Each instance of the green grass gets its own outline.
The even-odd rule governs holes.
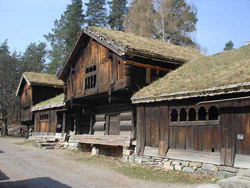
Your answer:
[[[22,142],[17,142],[13,144],[17,145],[21,145],[19,146],[28,145],[32,145],[34,142],[34,140],[26,140]]]
[[[216,183],[216,180],[209,176],[202,176],[183,172],[171,170],[169,171],[165,170],[162,168],[150,167],[141,165],[126,163],[122,162],[121,158],[117,158],[100,155],[98,156],[89,156],[91,155],[75,150],[71,150],[73,151],[68,151],[66,152],[66,156],[78,162],[83,163],[89,163],[101,165],[107,167],[108,167],[119,173],[129,177],[132,178],[149,180],[156,181],[172,183],[190,184],[211,183]]]

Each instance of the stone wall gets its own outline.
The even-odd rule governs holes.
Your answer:
[[[239,169],[237,168],[212,164],[199,162],[188,161],[178,160],[161,157],[141,156],[127,155],[125,155],[130,153],[128,153],[124,153],[123,157],[123,161],[126,162],[134,163],[139,164],[163,168],[167,170],[174,170],[186,172],[190,173],[194,173],[200,175],[210,175],[217,179],[221,179],[231,177],[237,175],[239,171]]]

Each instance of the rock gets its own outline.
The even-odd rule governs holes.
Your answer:
[[[175,166],[175,170],[180,171],[182,171],[183,167],[184,166],[176,165]]]
[[[140,164],[142,163],[142,158],[140,157],[136,157],[134,160],[135,163]]]
[[[123,155],[128,155],[126,156],[132,155],[134,151],[132,150],[123,150]]]
[[[166,162],[163,166],[163,168],[167,169],[168,170],[169,170],[171,166],[171,162]]]
[[[232,177],[236,175],[237,174],[225,171],[218,171],[217,173],[213,175],[214,177],[218,179],[222,179]]]
[[[202,166],[202,163],[194,162],[190,162],[189,166],[198,168]]]
[[[174,161],[173,160],[172,165],[176,165],[180,166],[181,164],[181,162],[179,161]]]
[[[210,164],[205,164],[205,162],[202,166],[202,170],[203,169],[207,171],[215,171],[216,169],[216,165]]]
[[[158,162],[156,166],[159,167],[163,167],[164,163],[160,162]]]
[[[200,185],[196,188],[221,188],[221,186],[217,184],[202,184],[204,185]]]
[[[236,168],[225,166],[220,166],[219,169],[221,171],[226,171],[236,173],[238,170]]]
[[[248,177],[237,176],[233,177],[225,179],[219,181],[218,184],[223,188],[249,188],[250,186],[250,178]]]
[[[195,171],[196,174],[201,175],[207,175],[208,173],[208,172],[199,168]]]
[[[250,177],[250,169],[246,170],[239,170],[238,175],[241,176]]]
[[[131,155],[130,157],[129,155],[129,163],[134,163],[135,161],[135,156]]]
[[[92,156],[99,155],[99,149],[98,149],[95,147],[93,147],[91,153]]]
[[[189,167],[184,167],[182,171],[189,173],[194,173],[195,171],[193,168]]]
[[[182,163],[181,161],[182,166],[188,167],[189,166],[189,162],[185,161],[183,161]]]
[[[127,156],[123,156],[123,162],[129,162],[129,157]]]

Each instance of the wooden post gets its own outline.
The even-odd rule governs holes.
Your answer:
[[[164,104],[158,108],[160,108],[160,136],[159,149],[158,154],[163,156],[166,155],[167,152],[169,147],[169,125],[168,106],[165,104]]]
[[[137,157],[139,155],[143,155],[144,153],[145,146],[146,134],[146,129],[145,110],[144,106],[138,106],[137,109],[137,136],[136,149],[136,153]]]
[[[54,134],[56,134],[57,126],[57,112],[52,113],[54,114],[54,119],[55,117],[54,123],[55,129],[54,130]]]
[[[62,126],[62,137],[64,137],[65,130],[66,124],[66,114],[67,113],[63,112]]]

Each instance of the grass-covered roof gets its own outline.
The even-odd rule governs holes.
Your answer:
[[[213,95],[232,92],[241,92],[250,90],[250,45],[249,45],[239,48],[241,49],[235,50],[227,51],[217,54],[184,64],[184,65],[176,70],[171,72],[164,77],[158,80],[146,87],[142,89],[133,96],[132,100],[134,103],[158,101],[175,99],[182,98],[187,98],[196,96]]]
[[[161,56],[172,59],[177,59],[185,61],[190,61],[199,58],[203,57],[198,50],[195,49],[190,47],[186,47],[174,45],[160,40],[143,37],[138,36],[132,33],[131,33],[120,31],[111,30],[107,28],[97,27],[95,27],[91,26],[93,27],[89,27],[85,30],[89,29],[101,35],[100,38],[110,41],[110,40],[116,44],[116,46],[120,46],[128,52],[132,52],[144,54],[150,54],[156,56]]]
[[[64,96],[65,96],[63,93],[55,97],[41,102],[32,107],[32,111],[42,110],[50,108],[59,107],[64,106]]]
[[[56,76],[57,75],[44,73],[28,72],[24,72],[24,76],[30,84],[35,84],[48,85],[59,86],[63,86],[63,81],[58,79]]]

